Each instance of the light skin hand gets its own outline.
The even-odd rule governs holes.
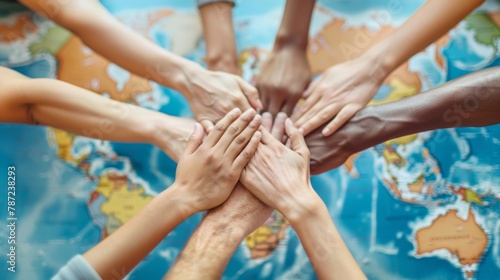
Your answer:
[[[332,134],[348,121],[355,113],[364,108],[377,92],[387,75],[385,71],[377,67],[370,64],[369,60],[360,59],[356,59],[336,65],[326,70],[319,78],[312,82],[307,90],[304,94],[305,101],[294,114],[292,118],[297,126],[304,131],[305,136],[320,126],[326,124],[321,131],[324,136],[328,136]]]
[[[182,186],[191,200],[185,206],[200,211],[210,209],[219,205],[227,199],[237,182],[243,169],[253,154],[260,140],[261,134],[258,130],[261,124],[262,118],[252,109],[247,110],[243,115],[239,109],[235,109],[227,114],[203,140],[204,132],[201,126],[195,125],[195,132],[189,140],[176,172],[176,186]]]
[[[302,200],[307,200],[314,192],[312,189],[309,178],[309,152],[304,139],[299,130],[295,128],[292,122],[288,119],[285,124],[286,133],[290,140],[292,149],[288,148],[266,131],[262,131],[262,142],[253,157],[245,168],[240,179],[243,184],[256,196],[262,201],[268,205],[276,209],[286,216],[301,211],[300,206],[304,204]]]
[[[190,76],[188,86],[191,95],[188,99],[191,108],[196,118],[203,126],[206,130],[210,130],[212,124],[218,120],[233,108],[238,108],[245,110],[253,107],[258,110],[263,108],[256,89],[238,76],[226,73],[204,70],[196,74]]]
[[[294,47],[287,47],[273,51],[266,60],[263,65],[257,78],[256,85],[259,91],[264,108],[264,110],[275,116],[280,112],[284,112],[289,115],[293,112],[294,107],[309,84],[311,77],[311,70],[304,50]]]

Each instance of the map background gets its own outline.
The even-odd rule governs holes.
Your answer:
[[[408,143],[391,145],[408,164],[401,167],[385,155],[389,146],[384,144],[362,153],[348,165],[313,178],[313,185],[325,201],[338,228],[352,252],[370,279],[463,279],[467,271],[476,271],[473,275],[479,279],[491,279],[500,274],[499,234],[500,160],[500,127],[494,126],[485,128],[454,129],[422,134]],[[17,168],[18,261],[19,270],[13,279],[47,279],[74,255],[84,252],[101,240],[104,231],[97,225],[101,216],[95,216],[89,206],[89,199],[100,179],[111,171],[126,175],[129,180],[142,185],[148,194],[158,193],[173,181],[175,164],[157,149],[148,145],[140,145],[100,142],[76,137],[69,147],[73,156],[90,149],[92,169],[86,173],[75,158],[61,156],[65,135],[46,128],[17,125],[0,125],[0,169],[5,170],[12,163]],[[482,44],[475,37],[479,20],[472,19],[450,32],[450,36],[416,56],[396,75],[403,83],[393,83],[396,79],[389,79],[374,101],[384,102],[411,95],[480,68],[498,65],[497,33],[491,32],[492,44]],[[204,50],[193,2],[187,1],[167,1],[149,0],[138,3],[131,1],[101,1],[113,14],[134,28],[142,31],[159,44],[196,61],[202,62]],[[415,256],[415,232],[436,220],[439,215],[456,208],[464,216],[472,208],[480,226],[488,234],[489,242],[478,267],[464,267],[444,252],[432,253],[426,256]],[[373,14],[387,13],[391,16],[386,26],[399,26],[424,1],[406,1],[395,9],[393,1],[365,1],[362,9],[359,1],[319,1],[311,29],[312,44],[322,36],[328,41],[332,21],[341,20],[340,38],[349,44],[349,30],[358,35],[364,26],[371,26]],[[295,279],[313,279],[312,269],[294,232],[288,227],[277,248],[266,258],[252,259],[248,245],[242,244],[227,268],[224,278]],[[251,65],[256,53],[264,55],[271,48],[285,1],[240,1],[234,11],[238,45],[242,57],[248,56],[244,64],[244,77],[251,80],[255,72]],[[26,53],[28,42],[39,42],[44,35],[43,27],[51,24],[35,17],[39,30],[23,38],[9,42],[0,41],[0,62],[33,77],[57,77],[57,69],[66,58],[61,51],[53,53],[31,51]],[[181,224],[129,277],[160,279],[173,261],[200,220],[199,214]],[[186,103],[176,92],[150,84],[151,90],[135,97],[121,94],[124,100],[174,115],[191,116]],[[424,172],[427,186],[436,183],[437,197],[405,193],[405,179],[410,181]],[[448,190],[448,185],[461,186],[478,194],[486,194],[483,205],[468,201]],[[130,78],[110,64],[106,69],[116,82],[117,88]],[[493,15],[500,10],[496,1],[489,1],[477,14]],[[315,74],[323,69],[318,62],[326,56],[311,54]],[[174,11],[160,15],[153,25],[147,15],[162,10]],[[178,26],[191,29],[193,37],[178,39],[186,31]],[[326,55],[328,63],[339,62],[343,57]],[[0,279],[12,279],[12,275],[1,269]],[[426,148],[435,163],[420,156]],[[422,171],[426,167],[439,167],[439,172]],[[0,240],[6,240],[6,230],[1,228]],[[71,79],[72,69],[61,71]],[[0,182],[5,181],[6,172],[0,172]],[[387,183],[393,175],[401,180]],[[1,208],[0,217],[6,217],[6,209]],[[6,193],[0,193],[0,199],[6,202]],[[439,64],[439,55],[445,61]],[[380,28],[382,33],[390,28]],[[5,251],[5,241],[0,248]]]

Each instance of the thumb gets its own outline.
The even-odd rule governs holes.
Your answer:
[[[247,98],[251,106],[256,110],[261,110],[264,108],[262,103],[259,97],[259,94],[256,88],[251,85],[238,76],[237,78],[238,84],[240,88],[244,94]]]
[[[300,130],[295,127],[292,121],[288,118],[285,123],[285,128],[287,136],[289,137],[291,149],[298,154],[303,158],[308,161],[309,161],[310,156],[310,152],[307,146],[304,138]]]
[[[186,156],[191,154],[195,152],[202,143],[203,138],[204,134],[203,128],[199,123],[195,123],[194,130],[187,142],[185,150],[182,156]]]

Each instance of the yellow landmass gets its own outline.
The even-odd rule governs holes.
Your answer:
[[[246,246],[250,249],[251,257],[253,259],[257,258],[261,258],[269,256],[276,248],[281,240],[285,237],[285,233],[288,223],[278,212],[273,212],[274,221],[269,224],[265,224],[256,229],[255,231],[248,235],[245,241]]]
[[[128,184],[128,177],[125,175],[121,175],[113,173],[108,173],[100,178],[99,182],[95,191],[107,198],[109,198],[111,193],[119,189],[127,186]]]
[[[396,144],[397,145],[401,145],[408,144],[416,140],[418,136],[418,134],[411,134],[413,135],[409,135],[405,136],[390,140],[385,142],[386,145]]]
[[[0,41],[8,43],[19,40],[26,39],[26,35],[37,31],[37,27],[33,24],[33,16],[34,14],[30,12],[29,14],[18,16],[13,24],[6,23],[4,22],[0,23]]]
[[[385,184],[389,186],[390,189],[396,197],[401,197],[401,192],[396,185],[392,182],[386,179],[384,179]]]
[[[458,217],[456,210],[451,210],[435,219],[429,227],[420,230],[416,232],[417,254],[430,253],[439,249],[445,249],[458,257],[460,264],[465,265],[477,264],[480,260],[486,249],[488,242],[488,237],[481,227],[477,224],[472,210],[469,210],[469,216],[465,221]]]
[[[474,202],[480,205],[483,205],[483,202],[477,193],[472,190],[468,189],[465,189],[465,200],[468,202]]]
[[[395,101],[412,96],[416,94],[420,91],[420,84],[416,85],[412,84],[407,84],[402,80],[395,76],[396,77],[390,77],[389,82],[389,86],[394,90],[390,92],[388,97],[382,100],[374,100],[369,103],[369,105],[379,105]]]
[[[398,154],[396,150],[391,146],[386,145],[382,153],[383,157],[385,158],[386,162],[388,165],[393,164],[399,167],[403,166],[406,164],[406,160]]]
[[[92,91],[100,94],[107,93],[114,99],[120,101],[126,101],[136,103],[135,96],[142,93],[150,92],[153,89],[147,80],[132,74],[129,79],[122,88],[118,88],[118,84],[108,75],[107,70],[111,63],[84,46],[82,42],[77,38],[74,35],[59,52],[56,56],[59,62],[58,77],[61,80]]]
[[[409,191],[415,193],[421,193],[425,184],[425,181],[424,176],[420,176],[418,179],[408,185]]]
[[[152,200],[152,196],[147,195],[142,187],[133,188],[129,188],[127,184],[120,183],[117,188],[111,188],[112,192],[109,192],[108,200],[102,204],[101,209],[102,213],[107,216],[113,216],[118,221],[122,224],[126,223],[131,218],[138,212],[148,203]]]
[[[58,147],[58,157],[69,163],[78,165],[87,155],[82,155],[81,157],[75,158],[72,153],[72,149],[74,137],[74,135],[68,132],[62,130],[51,128],[51,130],[54,136],[56,143]]]

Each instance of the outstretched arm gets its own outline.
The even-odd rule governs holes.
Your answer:
[[[387,104],[367,107],[359,112],[333,135],[325,138],[321,133],[321,127],[306,137],[307,142],[312,154],[311,169],[315,175],[337,167],[343,163],[350,155],[388,140],[402,136],[425,131],[444,128],[485,126],[500,123],[500,67],[496,67],[479,71],[460,78],[428,91],[411,97]]]
[[[241,71],[238,60],[233,24],[232,11],[234,4],[234,0],[197,0],[202,21],[203,27],[203,33],[206,44],[206,55],[205,59],[207,64],[207,68],[211,70],[225,72],[240,75]]]
[[[311,186],[309,171],[309,151],[303,137],[288,118],[286,125],[286,131],[290,141],[290,150],[263,130],[262,141],[253,157],[242,173],[241,182],[258,198],[265,203],[281,212],[291,224],[297,233],[319,279],[366,279],[336,229],[326,207]]]
[[[244,238],[267,220],[272,213],[272,209],[263,203],[254,196],[242,185],[237,185],[233,192],[225,203],[218,207],[209,211],[198,228],[193,234],[179,256],[177,261],[167,274],[164,279],[221,279],[224,271],[230,259]]]
[[[260,141],[260,133],[257,131],[261,123],[261,119],[255,112],[250,110],[241,115],[241,111],[233,110],[217,124],[217,129],[212,130],[202,143],[204,132],[200,124],[196,124],[195,129],[187,144],[176,171],[176,180],[174,184],[154,198],[151,202],[127,223],[82,256],[101,278],[108,279],[123,278],[178,224],[195,213],[216,207],[224,202],[232,192],[244,167],[252,156]]]
[[[23,4],[35,11],[40,13],[74,33],[89,47],[107,59],[131,72],[177,90],[185,95],[197,120],[203,124],[208,121],[215,122],[224,116],[230,109],[238,107],[243,110],[253,107],[259,109],[261,106],[256,89],[239,77],[224,73],[218,73],[206,70],[195,63],[162,49],[146,38],[127,27],[115,18],[96,0],[77,0],[71,1],[49,0],[45,1],[31,0],[21,0]]]
[[[168,116],[164,114],[129,104],[122,103],[106,98],[84,89],[60,81],[49,79],[31,79],[9,69],[0,67],[0,122],[31,124],[41,124],[65,130],[78,135],[105,140],[124,142],[136,142],[149,143],[157,146],[173,159],[177,161],[184,148],[194,122],[193,120]]]
[[[294,108],[310,81],[311,77],[311,71],[306,55],[310,22],[315,4],[316,0],[287,0],[283,18],[275,40],[274,47],[264,63],[256,81],[256,85],[260,93],[262,102],[264,106],[264,110],[270,112],[274,117],[281,111],[290,116]]]
[[[316,80],[312,83],[304,94],[305,100],[300,109],[292,118],[298,127],[304,129],[306,135],[323,124],[327,123],[322,132],[326,136],[333,134],[358,111],[365,107],[377,92],[387,76],[414,55],[441,37],[485,0],[478,0],[462,1],[458,4],[453,0],[430,0],[425,3],[409,20],[391,34],[382,39],[366,51],[362,56],[358,57],[358,53],[347,54],[346,62],[330,67]],[[397,10],[398,6],[390,8],[389,12]]]

